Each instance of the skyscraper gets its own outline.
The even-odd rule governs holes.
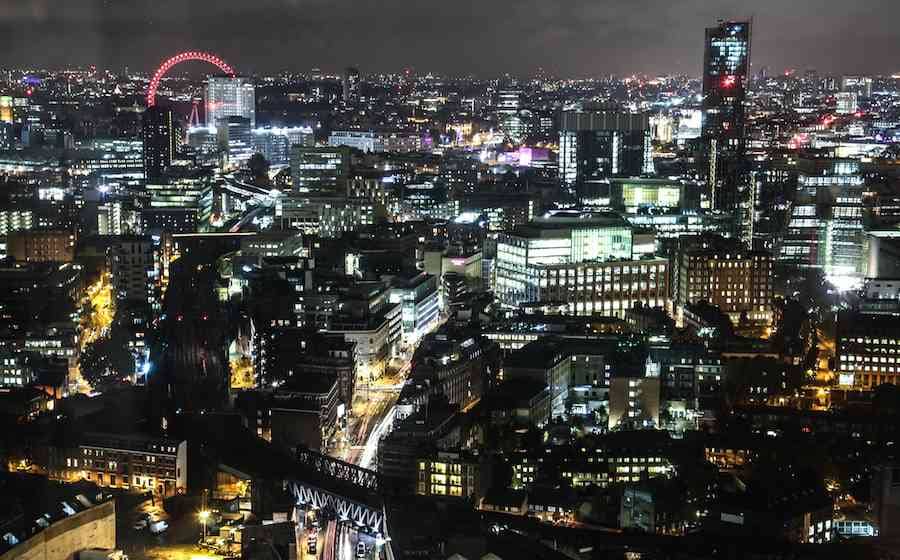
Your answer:
[[[609,178],[615,176],[636,176],[653,171],[649,115],[645,113],[627,113],[608,111],[585,112],[567,111],[562,114],[560,125],[559,175],[563,186],[571,190],[579,190],[585,181]]]
[[[739,212],[740,192],[745,188],[743,167],[746,144],[746,129],[745,106],[750,63],[751,25],[750,21],[720,21],[717,25],[706,29],[703,72],[703,119],[702,130],[705,170],[715,209]]]
[[[143,163],[145,179],[148,183],[159,180],[174,157],[175,153],[176,137],[173,120],[173,112],[169,109],[157,106],[148,107],[143,116],[142,127],[143,155]]]
[[[360,73],[358,69],[353,67],[347,67],[344,71],[342,83],[342,87],[343,101],[346,103],[357,101],[359,97],[360,77]]]
[[[230,117],[241,117],[249,120],[252,128],[256,125],[255,114],[255,88],[249,79],[241,77],[215,76],[210,78],[206,87],[206,120],[207,126],[217,127],[220,120]]]

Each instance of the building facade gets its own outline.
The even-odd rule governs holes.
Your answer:
[[[717,25],[706,29],[703,68],[703,112],[702,133],[707,182],[712,194],[714,208],[731,212],[736,211],[740,200],[742,162],[746,148],[746,117],[745,104],[749,79],[751,36],[751,25],[749,21],[720,21]]]
[[[563,185],[574,192],[586,181],[610,178],[616,176],[635,176],[653,172],[649,113],[634,114],[608,111],[567,111],[562,114],[560,125],[559,148],[559,175]]]
[[[140,491],[149,491],[164,497],[187,493],[187,442],[162,438],[104,433],[85,433],[78,445],[70,448],[52,448],[49,455],[48,474],[51,479],[67,481],[88,480],[102,487],[117,488]]]
[[[249,79],[241,77],[217,76],[211,76],[208,82],[205,91],[206,122],[208,126],[218,127],[220,121],[229,117],[242,117],[249,120],[251,128],[255,128],[256,124],[255,93],[255,87]]]

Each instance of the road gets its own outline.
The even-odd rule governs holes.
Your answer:
[[[376,381],[357,386],[344,439],[330,454],[335,457],[368,468],[374,468],[378,441],[390,430],[395,410],[395,406],[404,382],[410,370],[410,364],[407,360],[401,368]]]

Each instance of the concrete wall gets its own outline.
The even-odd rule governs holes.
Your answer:
[[[0,556],[0,560],[73,560],[79,551],[90,548],[116,549],[115,501],[111,500],[102,504],[59,521]]]

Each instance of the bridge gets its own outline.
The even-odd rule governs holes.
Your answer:
[[[351,521],[373,534],[387,539],[387,529],[385,521],[385,509],[382,493],[384,489],[381,479],[377,472],[300,447],[297,452],[296,476],[285,480],[285,486],[294,498],[298,507],[333,510],[340,521]]]

